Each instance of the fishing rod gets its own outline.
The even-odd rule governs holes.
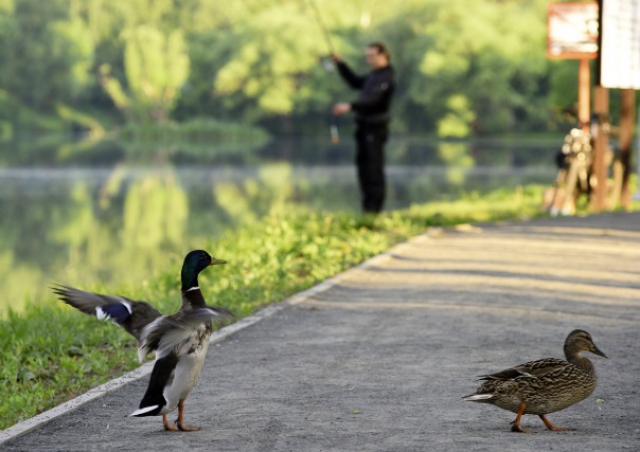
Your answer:
[[[326,46],[331,56],[336,55],[332,40],[328,29],[326,26],[319,9],[314,0],[307,0],[307,1],[314,13],[314,16],[324,38]],[[332,118],[330,128],[330,134],[332,145],[338,145],[340,141],[339,137],[339,133],[337,125],[337,121],[333,115]],[[325,65],[325,69],[328,73],[330,69]]]
[[[335,55],[335,49],[332,42],[330,34],[324,22],[319,9],[317,5],[314,0],[307,0],[308,4],[310,5],[313,10],[316,21],[319,27],[322,32],[325,42],[329,51],[331,55]]]

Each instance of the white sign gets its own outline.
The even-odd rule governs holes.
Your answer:
[[[602,20],[601,63],[601,85],[608,88],[635,89],[640,89],[640,0],[603,0]]]
[[[598,49],[598,4],[594,2],[570,2],[566,3],[549,3],[548,12],[547,57],[554,59],[575,59],[596,58]]]

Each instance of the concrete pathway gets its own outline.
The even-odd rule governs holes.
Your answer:
[[[578,219],[557,219],[431,232],[389,252],[390,257],[345,273],[336,285],[243,330],[211,348],[203,377],[187,403],[186,424],[202,426],[204,431],[192,433],[163,432],[160,418],[126,418],[138,405],[149,377],[136,381],[24,435],[0,445],[2,451],[145,451],[150,450],[235,451],[585,451],[640,451],[640,214],[617,214]],[[537,417],[526,416],[522,425],[539,433],[528,435],[511,433],[509,423],[515,416],[492,406],[461,402],[461,397],[476,390],[475,376],[546,356],[561,357],[564,339],[573,328],[585,328],[610,359],[593,358],[601,382],[592,397],[549,418],[557,425],[577,428],[574,432],[548,432]]]

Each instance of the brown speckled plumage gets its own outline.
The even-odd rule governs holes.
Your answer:
[[[589,333],[583,330],[574,330],[567,337],[564,348],[566,360],[549,358],[528,362],[490,375],[482,376],[480,380],[488,380],[477,389],[476,393],[464,398],[464,400],[491,404],[518,414],[513,427],[514,431],[527,432],[519,425],[520,417],[524,414],[532,414],[540,416],[550,430],[561,430],[553,426],[544,416],[566,408],[583,400],[594,392],[597,382],[597,378],[593,364],[589,359],[583,356],[582,352],[587,351],[607,358],[594,344]]]

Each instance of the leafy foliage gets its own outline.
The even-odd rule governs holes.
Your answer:
[[[312,131],[325,122],[332,102],[351,99],[355,94],[342,85],[335,71],[328,73],[320,62],[329,52],[309,2],[298,0],[245,0],[241,2],[212,2],[208,0],[83,0],[3,0],[0,9],[0,120],[40,127],[67,127],[57,113],[60,104],[85,112],[96,112],[131,122],[162,122],[207,116],[239,122],[260,123],[281,132]],[[570,62],[549,63],[544,54],[546,0],[452,2],[444,0],[388,0],[384,2],[327,0],[318,3],[337,50],[359,71],[365,71],[362,47],[375,39],[389,43],[400,83],[394,105],[397,129],[459,137],[477,133],[545,131],[557,121],[554,113],[575,103],[575,66]],[[41,116],[54,118],[53,124],[41,120]]]
[[[166,121],[177,100],[180,89],[188,77],[189,69],[189,59],[186,54],[184,38],[180,31],[174,30],[167,36],[152,26],[141,25],[126,33],[126,41],[124,57],[124,64],[129,93],[127,94],[119,81],[111,76],[109,65],[101,66],[102,83],[118,108],[122,109],[138,122],[144,122],[150,119],[160,122]]]

